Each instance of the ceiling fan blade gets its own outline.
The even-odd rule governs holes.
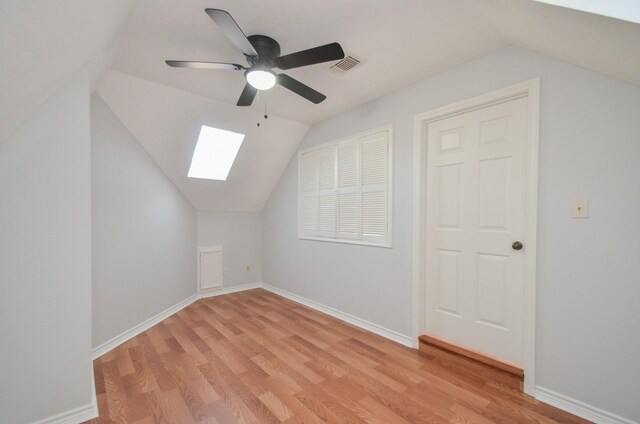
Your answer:
[[[237,103],[237,106],[251,106],[254,99],[257,94],[258,90],[252,86],[248,82],[245,86]]]
[[[231,42],[244,54],[248,56],[257,56],[258,54],[241,29],[229,13],[223,10],[207,8],[205,11],[210,17],[220,28]]]
[[[288,89],[310,101],[316,104],[320,103],[326,99],[326,96],[313,89],[306,85],[292,78],[285,74],[278,74],[278,84]]]
[[[276,58],[275,63],[278,68],[286,70],[335,60],[343,59],[345,55],[343,50],[339,43],[334,42],[329,44],[301,51]]]
[[[192,61],[188,61],[166,60],[166,64],[172,67],[180,68],[203,69],[230,70],[241,70],[245,69],[242,65],[229,63],[207,62]]]

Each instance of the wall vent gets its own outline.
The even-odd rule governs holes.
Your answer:
[[[337,73],[343,73],[348,71],[352,69],[362,62],[361,61],[351,56],[347,56],[338,62],[334,65],[330,67],[330,70]]]

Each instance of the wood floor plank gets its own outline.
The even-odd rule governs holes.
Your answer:
[[[586,421],[538,401],[522,393],[522,380],[460,356],[434,349],[427,352],[419,352],[261,289],[199,300],[94,361],[97,400],[100,417],[87,422],[93,424],[179,424],[183,423],[214,424],[256,423],[275,424],[335,424],[510,423],[557,423],[582,424]]]
[[[267,391],[259,396],[260,399],[279,420],[283,422],[294,416],[293,412],[275,395],[271,391]]]
[[[386,408],[371,398],[367,396],[358,402],[362,408],[357,410],[363,411],[361,416],[370,424],[378,424],[395,423],[399,424],[408,423],[405,419]]]

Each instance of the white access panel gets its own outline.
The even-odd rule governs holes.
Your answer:
[[[203,291],[211,289],[220,288],[223,286],[223,253],[222,246],[214,246],[210,247],[203,247],[199,248],[198,268],[198,279],[199,291]]]

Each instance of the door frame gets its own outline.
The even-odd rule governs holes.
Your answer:
[[[527,206],[526,210],[525,237],[527,248],[525,263],[523,335],[524,345],[524,392],[533,396],[535,391],[535,345],[536,289],[537,215],[539,130],[540,97],[540,78],[536,78],[426,112],[414,116],[413,181],[413,265],[412,291],[413,303],[413,335],[414,347],[418,347],[418,338],[424,331],[423,325],[426,307],[425,303],[426,229],[426,193],[427,127],[429,123],[518,98],[528,98],[528,125],[526,182],[527,191],[526,198]]]

